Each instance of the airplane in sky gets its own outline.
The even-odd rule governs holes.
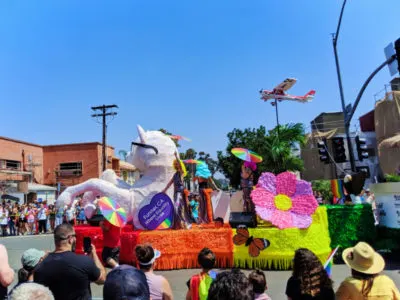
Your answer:
[[[286,100],[296,101],[304,103],[309,102],[313,99],[315,94],[315,90],[311,90],[306,94],[303,96],[296,96],[288,94],[285,92],[288,90],[297,82],[297,79],[293,78],[287,78],[281,83],[272,90],[260,90],[261,98],[262,100],[266,101],[271,100],[275,100],[275,99],[279,101]],[[275,101],[270,104],[275,105]]]

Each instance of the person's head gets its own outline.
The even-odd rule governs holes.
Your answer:
[[[46,287],[36,283],[30,282],[28,283],[24,283],[15,288],[8,299],[12,300],[54,300],[54,297],[51,291]]]
[[[143,272],[131,266],[126,265],[122,265],[115,268],[107,275],[106,280],[104,284],[103,291],[103,300],[146,300],[150,299],[150,294],[149,287],[147,282],[146,277]]]
[[[135,249],[135,252],[137,260],[138,260],[140,269],[146,271],[152,269],[156,261],[156,259],[160,257],[161,255],[160,251],[153,249],[153,247],[149,244],[144,244],[142,245],[137,245]]]
[[[234,269],[229,271],[225,271],[218,274],[216,278],[212,283],[209,290],[208,296],[208,300],[250,300],[254,299],[254,294],[252,285],[249,280],[244,273],[237,269]]]
[[[351,268],[353,277],[363,281],[362,290],[362,294],[366,297],[372,289],[374,278],[382,272],[385,266],[385,262],[382,256],[376,252],[370,245],[364,242],[360,242],[354,247],[348,248],[343,251],[342,256],[345,263]]]
[[[249,275],[249,280],[253,287],[254,294],[255,293],[260,294],[264,293],[267,288],[267,285],[265,275],[263,271],[259,270],[253,270]]]
[[[199,252],[198,257],[198,261],[199,265],[204,269],[202,270],[210,270],[214,267],[216,260],[215,253],[214,255],[213,251],[208,248],[204,248]]]
[[[33,272],[35,268],[43,259],[45,255],[45,252],[34,248],[32,248],[25,251],[22,256],[21,259],[22,268],[18,271],[18,283],[22,283],[28,281],[29,277]]]
[[[367,188],[365,191],[366,196],[369,196],[370,194],[370,189]]]
[[[332,282],[322,264],[318,258],[313,252],[305,248],[301,248],[296,250],[293,263],[293,276],[300,281],[301,294],[308,294],[313,296],[318,295],[323,287],[332,288]]]
[[[173,166],[176,172],[177,171],[181,168],[179,168],[180,166],[179,165],[179,161],[175,159],[173,162]]]
[[[74,230],[73,226],[67,223],[66,223],[59,225],[55,228],[54,233],[54,239],[56,248],[61,248],[75,252],[76,244],[76,234]]]
[[[222,217],[218,217],[214,219],[215,228],[216,227],[218,228],[223,227],[224,223],[224,219]]]

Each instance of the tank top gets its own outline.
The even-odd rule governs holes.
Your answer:
[[[178,192],[182,192],[184,190],[181,175],[179,172],[176,172],[173,177],[174,185],[176,194]]]
[[[162,300],[163,298],[163,285],[162,287],[163,280],[163,276],[154,274],[155,273],[149,272],[145,272],[146,277],[150,292],[150,295],[152,300]]]

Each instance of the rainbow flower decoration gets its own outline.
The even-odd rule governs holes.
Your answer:
[[[251,196],[256,208],[257,214],[263,219],[270,222],[274,225],[281,229],[297,227],[298,228],[308,228],[312,222],[312,215],[318,206],[318,204],[314,196],[310,183],[303,180],[297,180],[296,175],[287,171],[276,176],[271,173],[263,173],[260,177],[256,188],[252,191]]]

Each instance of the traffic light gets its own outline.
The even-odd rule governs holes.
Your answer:
[[[340,163],[346,162],[346,156],[344,144],[344,138],[340,137],[335,137],[333,138],[332,139],[332,143],[333,155],[335,162]]]
[[[399,74],[400,72],[400,38],[396,40],[394,45],[395,47],[396,54],[397,56],[398,68]]]
[[[356,144],[359,161],[363,161],[363,159],[367,159],[369,156],[368,152],[365,151],[367,150],[366,139],[362,138],[361,138],[358,136],[356,136],[355,140]]]
[[[329,164],[330,162],[328,151],[327,139],[325,138],[322,139],[322,140],[318,142],[318,146],[319,150],[320,161],[324,162],[325,164]]]

